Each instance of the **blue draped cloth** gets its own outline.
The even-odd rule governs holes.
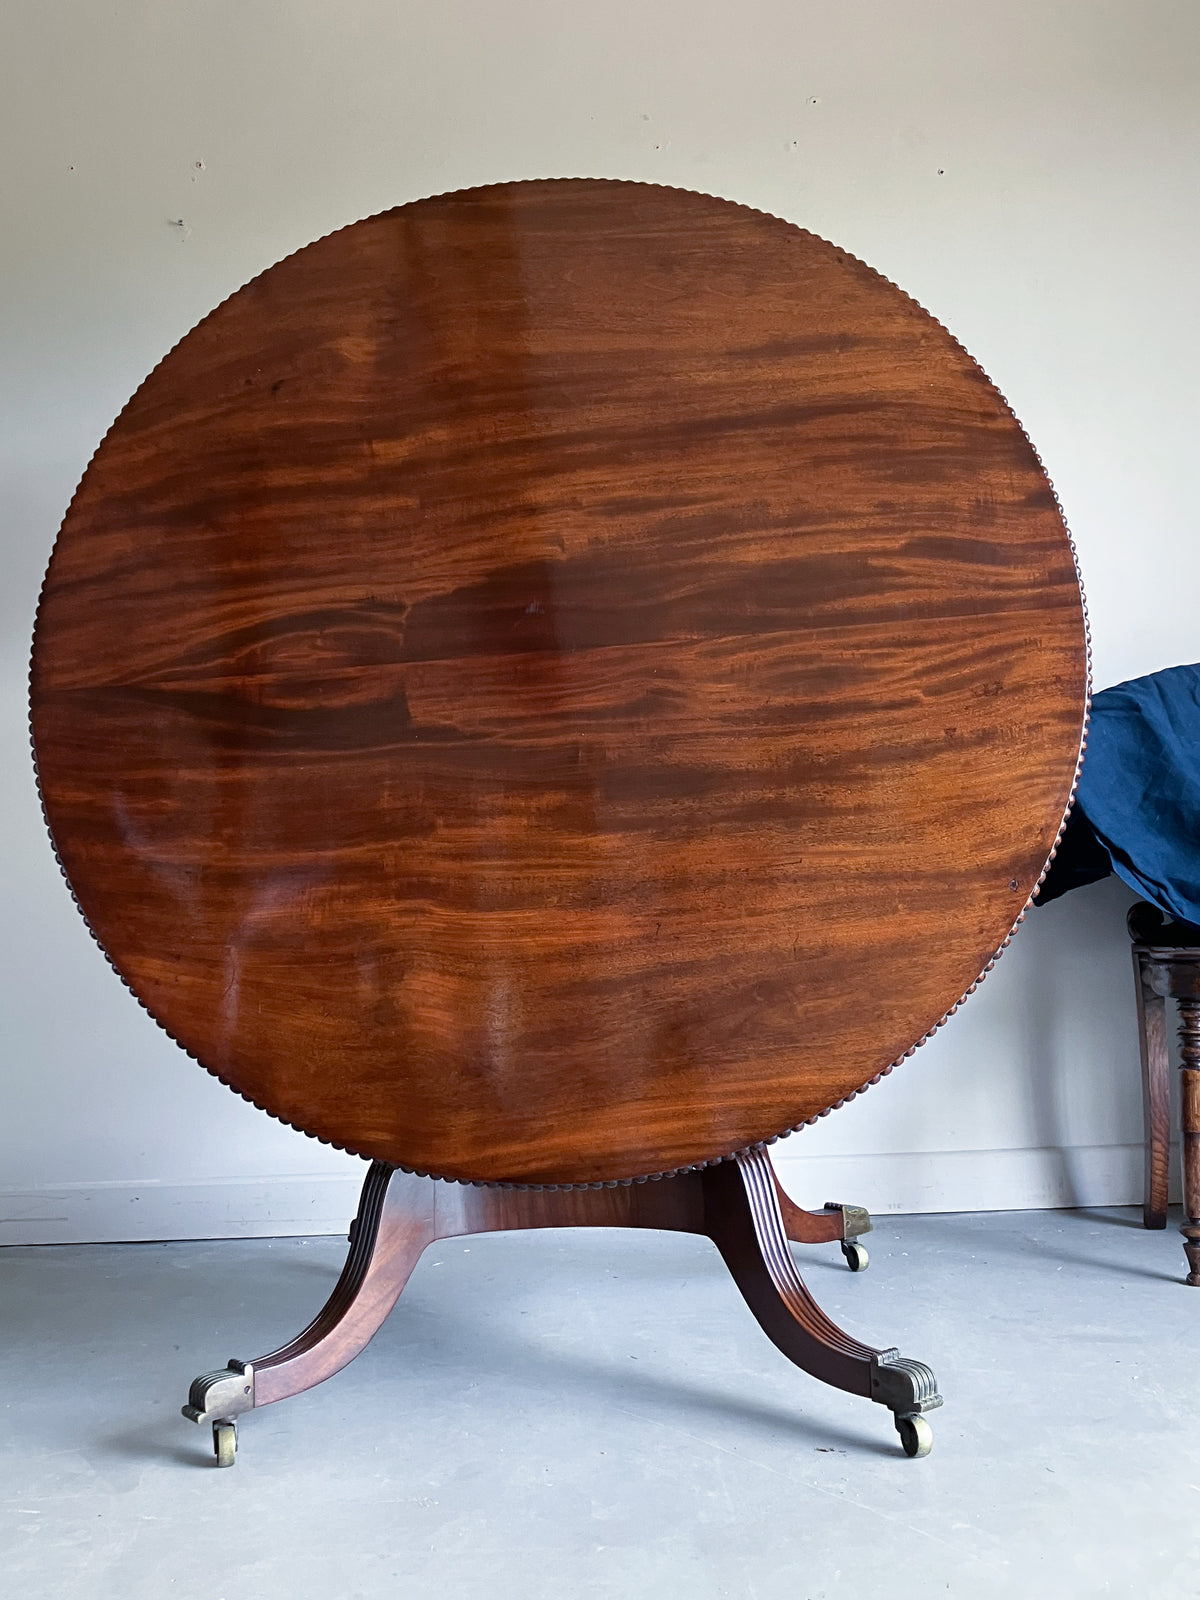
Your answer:
[[[1162,670],[1101,691],[1093,699],[1087,749],[1075,806],[1065,837],[1038,899],[1044,903],[1071,888],[1113,872],[1167,914],[1187,923],[1200,924],[1200,663]]]

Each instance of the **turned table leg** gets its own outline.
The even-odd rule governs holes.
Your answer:
[[[1151,986],[1145,954],[1134,946],[1133,959],[1143,1090],[1145,1180],[1142,1224],[1149,1229],[1164,1229],[1167,1221],[1170,1140],[1169,1075],[1165,997]]]
[[[1178,1001],[1180,1014],[1181,1076],[1181,1145],[1183,1176],[1183,1199],[1185,1219],[1181,1229],[1185,1239],[1184,1247],[1189,1269],[1186,1281],[1190,1286],[1200,1286],[1200,999],[1183,998]]]

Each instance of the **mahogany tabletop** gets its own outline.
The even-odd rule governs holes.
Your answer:
[[[875,1080],[953,1010],[1004,941],[1038,883],[1073,792],[1087,695],[1086,629],[1072,547],[1039,459],[999,393],[945,329],[890,283],[829,243],[773,217],[699,194],[633,183],[564,179],[487,187],[416,202],[343,228],[272,267],[216,308],[148,376],[100,446],[65,516],[38,613],[33,664],[33,735],[47,820],[78,904],[117,971],[162,1027],[205,1067],[276,1118],[361,1154],[450,1178],[552,1184],[627,1180],[714,1160],[803,1124]]]

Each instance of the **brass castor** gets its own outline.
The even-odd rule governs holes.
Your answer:
[[[928,1422],[920,1415],[896,1415],[895,1422],[905,1454],[911,1458],[921,1458],[928,1455],[932,1447],[933,1440],[932,1431]]]
[[[216,1459],[215,1464],[219,1467],[230,1467],[235,1464],[237,1448],[237,1426],[235,1420],[219,1420],[212,1424],[214,1449]]]
[[[869,1263],[869,1254],[865,1246],[854,1240],[846,1240],[841,1243],[841,1251],[850,1270],[856,1272],[866,1270]]]
[[[234,1465],[237,1448],[237,1416],[254,1406],[253,1367],[250,1363],[231,1361],[226,1368],[197,1377],[190,1387],[188,1404],[182,1408],[182,1415],[199,1425],[209,1422],[212,1427],[216,1466],[226,1467]]]

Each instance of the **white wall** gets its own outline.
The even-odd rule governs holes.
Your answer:
[[[37,812],[24,728],[27,643],[38,584],[61,514],[97,440],[146,371],[211,306],[274,259],[350,219],[432,192],[515,176],[604,175],[663,181],[734,198],[790,218],[854,251],[916,296],[961,338],[1009,397],[1042,453],[1078,539],[1092,610],[1097,686],[1196,656],[1196,286],[1200,9],[1190,0],[727,0],[721,4],[634,0],[105,0],[7,0],[0,23],[0,225],[3,711],[0,836],[9,880],[0,911],[0,1240],[155,1237],[336,1228],[351,1211],[360,1166],[274,1124],[209,1079],[149,1022],[94,949],[57,875]],[[1110,882],[1036,913],[993,975],[945,1031],[869,1095],[779,1149],[798,1197],[858,1199],[884,1210],[1127,1202],[1139,1196],[1140,1109],[1122,888]]]

